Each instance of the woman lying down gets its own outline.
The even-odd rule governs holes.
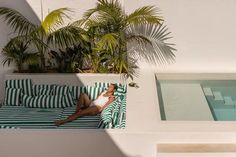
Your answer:
[[[117,85],[115,84],[111,84],[106,91],[103,92],[99,94],[99,96],[93,101],[89,99],[88,95],[84,94],[86,93],[81,93],[78,100],[76,110],[72,115],[68,116],[68,118],[61,120],[59,120],[55,121],[55,125],[59,126],[65,123],[71,122],[72,121],[80,117],[85,116],[92,116],[96,115],[101,112],[102,112],[104,108],[105,108],[109,105],[115,100],[114,93],[117,89]]]

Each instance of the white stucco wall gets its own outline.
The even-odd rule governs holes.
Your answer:
[[[124,2],[126,9],[129,12],[140,6],[147,5],[155,5],[159,7],[167,25],[172,33],[173,38],[172,40],[178,50],[176,53],[176,63],[171,65],[157,68],[159,72],[236,72],[236,64],[235,59],[236,55],[235,51],[236,33],[236,23],[235,19],[236,15],[236,0],[229,0],[225,1],[219,0],[144,0],[129,0]]]

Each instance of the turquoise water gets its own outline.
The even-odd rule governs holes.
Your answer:
[[[206,120],[224,121],[236,121],[236,80],[200,80],[164,80],[157,80],[157,90],[161,115],[161,120],[198,120],[202,121]]]

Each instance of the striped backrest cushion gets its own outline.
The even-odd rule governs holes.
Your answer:
[[[127,89],[127,85],[119,83],[114,83],[108,82],[110,83],[104,82],[95,82],[95,86],[97,87],[108,88],[110,84],[116,84],[118,87],[116,92],[114,93],[126,93]]]
[[[73,98],[74,100],[78,100],[80,93],[85,93],[86,91],[86,86],[69,86],[69,88],[72,93]]]
[[[51,90],[50,89],[42,88],[40,89],[39,90],[39,91],[37,95],[39,96],[42,95],[51,95]]]
[[[22,89],[20,88],[6,88],[5,94],[5,98],[4,103],[6,105],[15,106],[19,106],[21,105],[20,101],[22,94]]]
[[[39,95],[43,93],[47,93],[51,92],[52,88],[52,85],[46,84],[36,84],[32,86],[33,97],[34,96],[35,96]]]
[[[105,90],[106,89],[101,87],[87,86],[69,86],[70,90],[71,90],[72,94],[74,100],[78,100],[79,97],[81,93],[84,93],[88,95],[91,100],[92,100],[96,99],[99,94]]]
[[[63,101],[63,96],[61,95],[46,95],[34,96],[34,97],[26,95],[23,95],[22,103],[25,107],[36,108],[63,108],[65,107]]]
[[[67,107],[71,107],[75,105],[74,98],[73,100],[72,92],[71,92],[69,87],[67,86],[53,85],[52,90],[52,95],[62,95],[63,97],[63,101],[64,105],[62,106]]]
[[[5,83],[5,88],[20,88],[22,89],[22,93],[28,95],[32,96],[33,95],[32,90],[32,81],[29,79],[21,79],[19,80],[6,80]]]

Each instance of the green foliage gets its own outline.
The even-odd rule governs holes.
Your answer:
[[[45,52],[47,52],[50,48],[50,46],[60,48],[65,48],[73,45],[80,41],[81,36],[77,34],[80,34],[82,30],[73,25],[69,25],[65,27],[63,27],[64,21],[66,19],[70,19],[68,13],[71,12],[70,9],[66,8],[61,8],[53,11],[48,14],[40,24],[35,24],[31,22],[21,14],[17,11],[13,9],[2,7],[0,7],[0,15],[4,18],[8,25],[9,25],[13,28],[14,32],[18,33],[19,36],[24,36],[25,38],[29,38],[33,40],[31,43],[31,47],[36,47],[39,53],[41,61],[41,66],[42,70],[45,70]]]
[[[57,9],[49,13],[42,22],[41,25],[42,29],[48,34],[50,34],[50,32],[53,32],[57,30],[58,28],[59,27],[63,25],[64,24],[64,20],[65,18],[70,19],[70,16],[67,14],[71,12],[71,10],[67,8],[59,8],[61,9]]]
[[[163,23],[163,18],[159,14],[158,8],[154,6],[144,6],[137,9],[134,12],[127,14],[118,0],[98,0],[95,7],[88,10],[84,13],[83,18],[65,26],[65,20],[70,18],[71,9],[65,8],[60,8],[49,13],[40,24],[33,24],[20,13],[12,9],[0,7],[0,14],[18,35],[13,39],[23,43],[27,41],[27,47],[36,47],[40,57],[42,70],[45,70],[45,64],[46,52],[49,52],[51,69],[53,66],[59,72],[83,72],[84,67],[89,68],[92,72],[105,73],[124,73],[128,77],[132,78],[138,75],[138,60],[143,59],[154,64],[168,64],[173,62],[175,58],[173,44],[167,42],[170,34],[167,28]],[[27,48],[14,45],[13,42],[9,42],[7,48],[4,52],[13,52],[14,49],[22,49],[21,53],[28,54],[26,52]],[[16,55],[8,55],[11,53],[3,54],[9,59],[5,59],[4,64],[14,61],[18,64],[18,60]],[[38,66],[32,65],[29,67],[34,71]],[[51,51],[52,48],[57,51]]]
[[[0,7],[0,15],[3,16],[4,20],[6,21],[9,26],[11,26],[15,33],[16,32],[17,32],[22,35],[23,34],[28,34],[35,30],[37,27],[36,25],[32,23],[20,13],[18,11],[8,8],[4,7]]]
[[[132,13],[126,14],[118,0],[98,0],[97,5],[93,8],[85,12],[83,19],[76,22],[81,26],[88,31],[92,39],[93,50],[95,54],[105,54],[103,59],[105,62],[100,63],[101,59],[97,59],[96,62],[97,64],[92,65],[95,66],[97,71],[98,66],[106,65],[108,71],[114,73],[125,73],[129,77],[137,76],[137,63],[138,59],[142,58],[152,63],[157,64],[169,63],[173,61],[175,56],[174,57],[173,51],[175,51],[172,44],[164,42],[169,39],[169,34],[168,29],[162,25],[163,21],[162,17],[158,16],[158,9],[153,6],[145,6],[137,9]]]
[[[84,57],[84,53],[85,53],[88,51],[80,45],[77,45],[69,48],[68,48],[64,51],[60,49],[59,49],[58,53],[57,51],[50,51],[49,54],[49,62],[52,67],[55,67],[58,72],[67,73],[72,73],[81,71],[81,70],[83,67]]]
[[[15,63],[17,67],[18,72],[22,72],[23,69],[22,68],[24,64],[34,64],[38,63],[39,59],[38,53],[28,53],[27,51],[28,47],[28,43],[23,42],[20,40],[13,39],[3,48],[2,52],[4,57],[2,62],[4,66],[6,63],[8,66],[12,63]]]

